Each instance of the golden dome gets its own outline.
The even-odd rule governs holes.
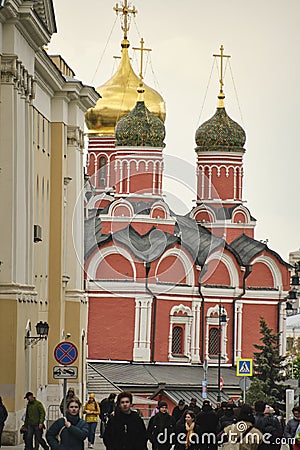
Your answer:
[[[90,108],[85,115],[86,124],[91,134],[96,134],[102,136],[113,136],[116,124],[122,117],[130,112],[136,104],[138,95],[137,90],[140,81],[139,77],[135,74],[131,66],[128,53],[129,41],[125,39],[122,42],[122,57],[118,69],[111,79],[97,89],[101,96],[94,108]],[[145,91],[144,96],[145,103],[150,112],[164,122],[166,113],[164,100],[158,92],[144,84]]]

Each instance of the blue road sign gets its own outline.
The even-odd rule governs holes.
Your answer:
[[[236,375],[239,376],[252,376],[252,374],[253,360],[250,358],[242,358],[237,360]]]
[[[58,344],[55,348],[54,352],[54,356],[57,362],[65,366],[70,365],[74,363],[78,356],[78,351],[76,346],[72,343],[67,341],[63,341]]]

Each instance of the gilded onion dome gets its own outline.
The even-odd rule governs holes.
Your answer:
[[[241,151],[246,141],[246,134],[242,127],[228,116],[224,107],[218,107],[214,116],[210,119],[202,124],[197,130],[195,135],[195,139],[197,146],[196,151]]]
[[[102,86],[97,89],[102,98],[98,100],[94,108],[90,108],[85,115],[86,124],[90,132],[101,136],[107,135],[112,136],[114,135],[116,123],[133,109],[137,100],[137,88],[139,83],[139,79],[132,69],[128,53],[129,41],[125,38],[122,42],[122,55],[120,64],[115,74]],[[165,104],[163,99],[158,92],[144,84],[145,91],[144,98],[150,112],[164,122],[165,118]]]
[[[137,101],[136,105],[131,112],[120,119],[117,124],[115,130],[116,146],[139,146],[160,147],[164,147],[165,129],[163,122],[157,117],[149,111],[145,105],[144,101]]]

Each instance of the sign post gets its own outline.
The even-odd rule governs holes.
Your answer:
[[[207,380],[208,362],[206,358],[203,363],[204,376],[202,382],[202,398],[205,399],[207,398]]]
[[[243,401],[245,404],[246,396],[246,391],[249,387],[250,384],[247,378],[252,376],[253,368],[253,359],[249,358],[239,358],[241,359],[237,359],[236,376],[244,377],[241,384],[240,382],[240,386],[243,391]]]
[[[71,368],[67,368],[63,366],[69,366],[75,362],[78,356],[78,351],[76,346],[73,343],[66,341],[58,343],[54,350],[54,356],[56,361],[64,367],[54,367],[54,378],[63,378],[63,414],[66,415],[66,406],[67,384],[67,378],[77,378],[78,372],[78,367]]]

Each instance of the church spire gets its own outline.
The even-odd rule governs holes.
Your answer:
[[[218,97],[219,101],[218,108],[224,108],[224,101],[225,95],[223,91],[223,84],[224,86],[223,77],[223,59],[225,58],[229,58],[232,56],[228,55],[224,55],[224,49],[223,45],[221,45],[220,50],[220,54],[215,54],[212,56],[216,57],[220,57],[221,62],[220,67],[220,80],[219,78],[220,86],[220,91]]]
[[[140,77],[139,85],[137,90],[139,94],[138,102],[139,101],[143,101],[143,93],[145,92],[143,80],[143,62],[144,52],[147,51],[151,51],[152,49],[144,47],[144,40],[145,39],[141,38],[140,45],[140,47],[133,47],[133,50],[137,50],[141,52],[140,63],[140,68],[139,79]]]
[[[122,14],[121,21],[121,27],[124,33],[124,41],[127,41],[128,32],[130,27],[130,15],[131,13],[134,17],[137,12],[137,11],[134,6],[131,8],[129,7],[128,2],[127,0],[123,0],[123,3],[120,8],[117,2],[116,4],[117,5],[113,8],[117,15],[120,13]]]

